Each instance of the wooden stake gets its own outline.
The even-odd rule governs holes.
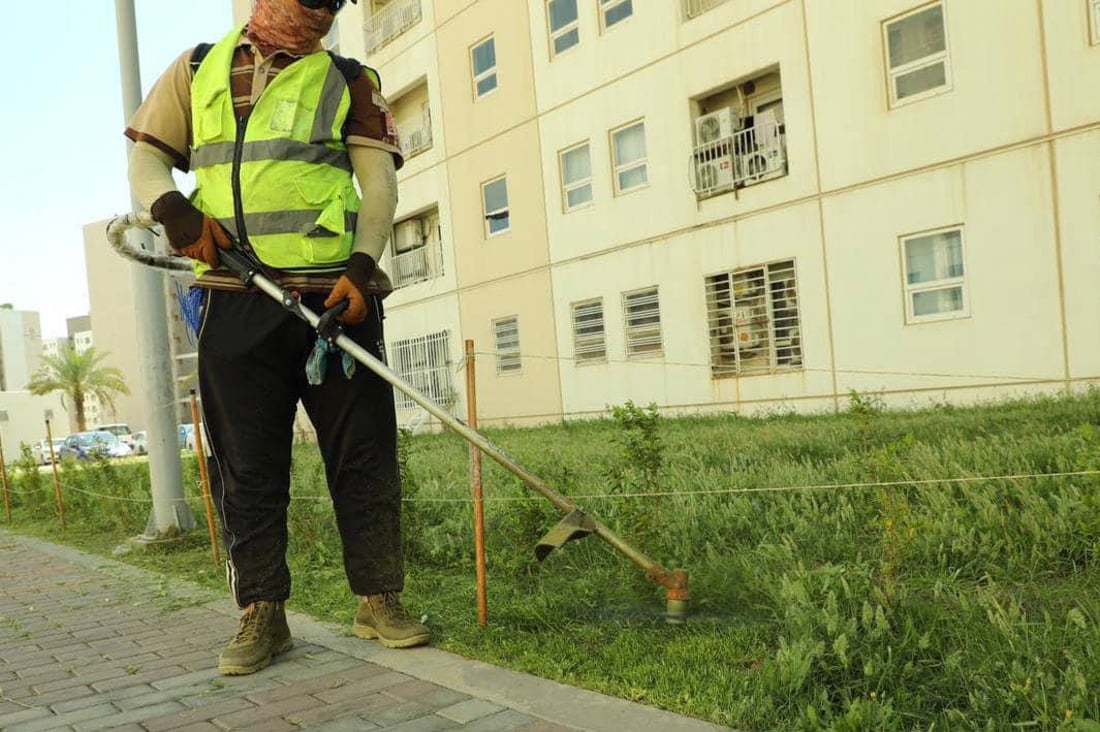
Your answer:
[[[207,463],[204,448],[195,389],[190,389],[192,419],[195,433],[195,446],[198,462],[201,482],[201,486],[205,507],[209,531],[212,550],[216,566],[220,566],[220,553],[218,545],[217,536],[213,514],[213,508],[208,476]]]
[[[470,479],[474,502],[475,536],[475,557],[478,612],[478,621],[481,626],[487,626],[487,600],[483,493],[482,488],[482,456],[479,448],[471,442],[470,449]],[[467,421],[470,429],[477,430],[476,381],[474,346],[474,341],[467,338],[465,342],[467,410]]]
[[[55,498],[58,512],[60,519],[62,533],[66,532],[66,526],[64,510],[61,487],[57,465],[57,461],[54,457],[52,431],[50,420],[46,418],[46,422],[47,441],[50,448],[52,468],[55,490]]]

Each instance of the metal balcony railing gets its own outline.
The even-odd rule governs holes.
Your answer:
[[[364,28],[367,54],[372,54],[420,21],[422,15],[421,0],[393,0],[384,7],[370,16],[366,21]]]
[[[398,137],[402,154],[406,160],[422,152],[431,149],[433,142],[431,127],[425,124],[407,124],[398,126]]]
[[[787,169],[786,140],[782,122],[771,122],[741,130],[728,137],[724,137],[698,145],[690,158],[693,188],[699,198],[713,196],[733,189],[751,185],[786,174]]]
[[[683,9],[685,17],[689,19],[696,17],[728,1],[729,0],[682,0]]]
[[[392,272],[392,280],[396,290],[413,284],[438,277],[441,273],[442,268],[439,243],[431,242],[418,248],[393,255],[390,265]]]

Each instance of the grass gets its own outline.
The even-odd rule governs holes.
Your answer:
[[[853,394],[847,413],[829,416],[708,417],[669,419],[627,403],[606,420],[522,430],[487,430],[492,441],[666,567],[690,570],[693,619],[683,628],[665,624],[663,593],[596,538],[569,544],[539,565],[532,548],[558,516],[494,463],[485,462],[489,628],[476,625],[470,504],[438,500],[468,497],[465,444],[453,435],[402,436],[401,455],[405,480],[406,605],[430,618],[438,648],[742,729],[999,729],[1015,726],[1100,731],[1100,476],[1088,472],[1100,470],[1100,392],[1069,398],[1040,398],[972,408],[941,407],[911,412],[887,412],[872,398]],[[296,610],[349,624],[355,609],[345,582],[331,505],[309,498],[325,494],[323,469],[312,446],[295,450],[290,553]],[[145,525],[149,487],[143,464],[101,464],[63,469],[69,530],[62,540],[105,555]],[[130,552],[121,559],[223,591],[223,571],[213,566],[205,530],[198,530],[172,554]],[[60,541],[49,476],[16,468],[14,529]],[[187,461],[185,484],[196,495],[196,465]],[[1081,472],[1085,475],[1028,478],[1002,476]]]

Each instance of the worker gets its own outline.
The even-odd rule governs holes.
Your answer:
[[[359,602],[352,633],[399,649],[429,643],[431,631],[407,612],[400,601],[404,578],[400,520],[401,493],[393,390],[382,378],[333,353],[313,329],[270,298],[250,290],[219,264],[219,251],[235,243],[261,261],[271,278],[317,312],[347,303],[339,318],[347,335],[377,358],[383,359],[383,299],[394,287],[377,263],[390,237],[397,197],[396,171],[402,164],[395,125],[375,71],[324,50],[322,43],[346,0],[257,0],[248,22],[216,42],[187,50],[165,71],[129,123],[125,134],[134,142],[129,163],[130,185],[177,253],[196,260],[194,292],[202,296],[198,343],[198,368],[211,484],[227,552],[227,579],[241,614],[238,632],[218,658],[221,674],[255,673],[293,645],[284,610],[292,585],[286,559],[293,425],[300,400],[315,428],[342,545],[346,577]],[[189,198],[177,189],[171,170],[194,171],[196,188]]]

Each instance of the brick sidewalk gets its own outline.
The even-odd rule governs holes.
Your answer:
[[[156,732],[163,730],[376,730],[431,732],[438,730],[561,732],[572,730],[712,732],[721,728],[692,719],[469,660],[431,648],[397,651],[348,636],[344,630],[293,612],[288,616],[296,647],[267,669],[246,677],[221,677],[216,670],[216,655],[236,630],[237,609],[227,599],[126,565],[0,530],[0,730],[31,732],[42,730],[115,730]]]

